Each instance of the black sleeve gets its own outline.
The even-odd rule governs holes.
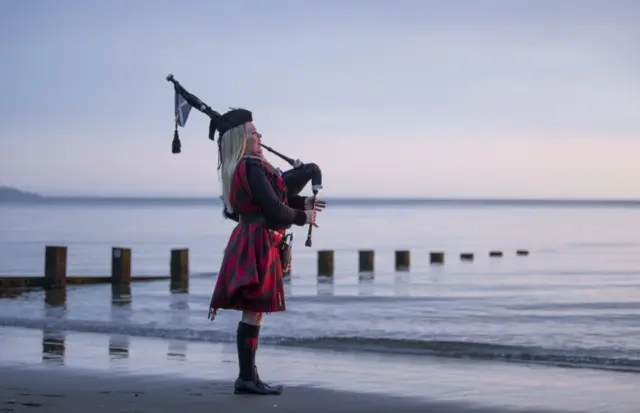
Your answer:
[[[226,207],[223,207],[223,212],[225,217],[232,220],[236,222],[239,222],[239,214],[236,212],[231,213],[227,212]]]
[[[304,210],[305,208],[305,201],[306,197],[295,195],[293,196],[288,197],[288,203],[290,207],[295,209]]]
[[[280,201],[267,177],[262,165],[258,161],[247,160],[246,170],[248,182],[255,202],[262,210],[267,220],[273,222],[284,225],[293,225],[304,226],[306,221],[306,214],[303,210],[293,209]]]

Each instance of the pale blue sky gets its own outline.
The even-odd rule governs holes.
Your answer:
[[[184,153],[171,155],[173,127],[173,90],[164,79],[170,72],[190,90],[218,110],[237,105],[250,108],[266,143],[293,157],[314,161],[324,169],[325,196],[589,197],[640,198],[640,1],[515,1],[481,0],[315,1],[295,0],[173,1],[0,0],[1,101],[0,106],[0,183],[48,194],[81,195],[218,195],[216,145],[207,139],[208,118],[193,111],[186,128],[180,130]],[[279,167],[285,163],[270,156]]]

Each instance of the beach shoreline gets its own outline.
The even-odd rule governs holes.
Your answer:
[[[4,373],[0,381],[0,399],[13,412],[23,411],[20,403],[32,403],[71,413],[81,405],[85,409],[101,407],[90,404],[100,401],[112,411],[124,412],[171,411],[187,406],[193,412],[220,406],[242,411],[260,411],[277,406],[278,411],[366,411],[375,413],[395,409],[403,411],[462,412],[579,412],[636,413],[635,389],[640,385],[640,375],[591,370],[518,365],[508,363],[378,354],[349,354],[327,350],[280,348],[261,344],[257,362],[264,381],[283,383],[287,389],[285,395],[267,400],[246,401],[232,394],[232,385],[237,373],[235,346],[228,343],[205,343],[116,335],[2,327],[0,331],[0,368]],[[135,387],[146,394],[139,399],[131,395]],[[61,397],[46,397],[56,393]]]
[[[553,413],[562,411],[530,409],[507,409],[462,402],[429,401],[408,397],[335,391],[304,386],[287,387],[281,396],[259,396],[233,395],[231,382],[193,379],[181,377],[132,376],[121,373],[101,372],[55,367],[2,366],[4,374],[0,378],[0,400],[4,405],[4,412],[32,411],[35,406],[50,411],[73,413],[98,410],[108,412],[136,412],[140,413],[177,412],[185,408],[192,413],[218,411],[262,412],[268,410],[283,412],[359,412],[380,413],[395,410],[404,412],[465,413]]]

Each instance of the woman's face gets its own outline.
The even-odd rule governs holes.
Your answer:
[[[247,122],[245,125],[246,135],[246,147],[245,154],[255,156],[263,156],[261,145],[260,147],[261,139],[261,135],[257,131],[255,127],[252,122]]]

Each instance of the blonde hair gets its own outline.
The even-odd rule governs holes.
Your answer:
[[[229,130],[219,137],[220,149],[220,171],[219,176],[222,186],[222,198],[228,213],[233,213],[234,209],[230,203],[230,194],[232,179],[238,164],[245,152],[246,148],[246,129],[244,125],[240,125]]]

